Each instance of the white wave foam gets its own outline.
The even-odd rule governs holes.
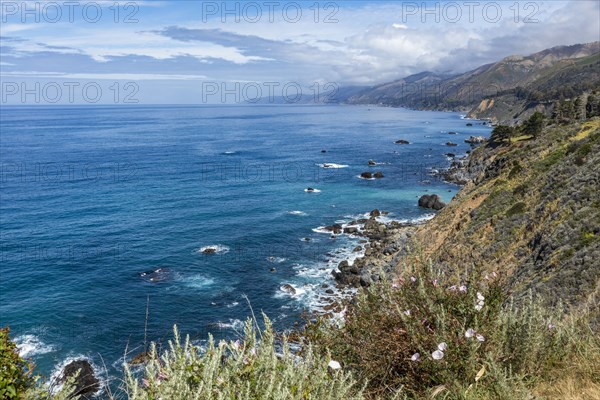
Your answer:
[[[302,286],[294,284],[286,283],[280,287],[280,290],[276,296],[280,297],[281,296],[290,296],[296,298],[302,297],[306,293],[308,288],[309,290],[311,285],[305,284]],[[294,290],[290,290],[291,287]]]
[[[37,336],[30,334],[25,334],[15,338],[15,342],[20,356],[26,358],[41,354],[44,354],[55,351],[54,346],[46,344],[40,340]]]
[[[309,215],[305,212],[297,210],[293,210],[295,211],[288,211],[287,213],[291,215],[301,216],[305,216]]]
[[[356,175],[357,178],[365,180],[377,180],[377,178],[367,178],[363,177],[360,175]]]
[[[308,193],[320,193],[321,191],[321,190],[313,188],[309,190],[308,188],[303,190]]]
[[[317,164],[319,167],[327,169],[336,169],[347,168],[350,166],[348,165],[332,163],[324,163],[322,164]]]
[[[180,277],[180,279],[186,287],[194,289],[203,289],[214,284],[215,280],[211,278],[205,276],[205,275],[199,274],[185,277]]]
[[[200,253],[204,253],[207,251],[213,250],[215,251],[211,254],[224,254],[230,251],[230,247],[220,244],[216,244],[214,245],[210,245],[202,247],[196,250],[196,252]]]
[[[375,162],[375,165],[389,165],[392,163],[388,162]],[[371,166],[373,166],[372,164]]]
[[[239,331],[243,330],[244,326],[244,322],[238,319],[229,319],[228,322],[218,321],[217,323],[213,324],[220,329],[230,329],[235,331]]]
[[[287,259],[283,257],[279,257],[271,256],[269,257],[267,257],[267,261],[271,262],[272,263],[277,263],[277,264],[285,262]]]
[[[239,305],[239,302],[235,301],[226,305],[227,308],[231,308],[235,307]]]

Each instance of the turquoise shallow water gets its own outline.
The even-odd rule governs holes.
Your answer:
[[[420,219],[430,213],[415,206],[419,195],[436,192],[449,201],[458,188],[429,176],[430,169],[449,165],[446,153],[465,154],[469,147],[463,140],[471,135],[488,135],[490,128],[477,124],[469,128],[459,114],[348,106],[228,106],[212,107],[3,107],[1,111],[1,163],[0,212],[1,234],[0,325],[10,324],[24,354],[33,358],[41,372],[49,376],[67,358],[85,356],[116,374],[126,347],[135,353],[143,343],[146,303],[149,297],[148,338],[155,341],[170,337],[173,324],[200,341],[211,331],[217,337],[233,337],[250,311],[242,295],[247,295],[254,309],[266,311],[280,329],[291,326],[305,308],[316,305],[322,283],[330,280],[331,266],[351,252],[356,240],[344,237],[333,240],[313,229],[339,221],[347,221],[375,208],[389,211],[392,219]],[[386,178],[379,180],[359,180],[360,172],[381,170]],[[279,288],[286,282],[298,288],[297,296],[288,295]],[[204,255],[197,250],[214,244],[218,254]],[[400,138],[412,142],[406,146],[393,144]],[[336,164],[342,168],[321,168],[323,163]],[[447,140],[459,143],[459,147],[445,147]],[[369,158],[383,164],[368,168]],[[318,188],[320,193],[305,193],[307,187]]]

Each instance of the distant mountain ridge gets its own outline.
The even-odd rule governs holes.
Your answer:
[[[496,63],[487,64],[463,74],[451,76],[425,72],[363,90],[345,99],[346,104],[374,104],[397,107],[461,111],[467,111],[471,117],[491,119],[495,122],[514,124],[529,114],[541,103],[561,99],[566,93],[561,94],[559,88],[567,83],[572,90],[570,96],[578,96],[589,90],[600,87],[599,64],[600,42],[554,47],[528,56],[509,56]],[[501,107],[496,107],[496,99],[500,100]],[[543,111],[550,112],[549,107],[541,107]],[[526,93],[535,96],[522,97]],[[513,96],[512,100],[506,96]]]

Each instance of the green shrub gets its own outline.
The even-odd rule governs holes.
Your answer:
[[[265,317],[266,329],[257,338],[257,331],[250,320],[246,323],[244,340],[240,342],[227,342],[223,341],[216,345],[211,337],[206,352],[201,353],[198,348],[190,344],[189,337],[182,344],[176,328],[174,340],[170,342],[170,349],[159,357],[156,352],[156,347],[152,345],[150,361],[145,368],[144,375],[141,384],[130,369],[126,368],[126,392],[130,400],[165,399],[254,399],[277,400],[300,399],[331,400],[362,399],[362,392],[345,368],[327,367],[331,360],[326,353],[316,355],[309,346],[301,357],[291,353],[288,345],[285,341],[279,349],[276,345],[270,321]]]
[[[10,328],[0,328],[0,398],[5,399],[22,399],[24,392],[34,384],[34,380],[30,364],[19,356],[15,343],[10,340]]]
[[[387,282],[375,285],[357,298],[357,304],[348,311],[346,321],[342,328],[313,326],[307,328],[308,337],[331,351],[333,356],[340,359],[367,382],[370,396],[388,398],[399,391],[405,395],[419,398],[440,385],[452,385],[452,382],[473,383],[484,366],[492,321],[499,312],[503,298],[501,286],[494,281],[484,279],[474,274],[462,281],[450,282],[443,273],[431,267],[419,267],[403,277],[401,283],[394,285]],[[441,354],[435,352],[444,347],[443,342],[447,347],[441,360],[433,359]],[[477,331],[471,338],[464,336],[469,329]],[[481,341],[475,335],[481,335]]]
[[[527,208],[526,204],[523,202],[519,202],[515,204],[510,208],[510,209],[506,211],[506,215],[507,217],[511,217],[525,212]]]
[[[516,196],[520,196],[520,197],[524,196],[528,193],[529,187],[529,185],[527,184],[523,184],[514,188],[513,193]]]
[[[598,239],[594,232],[583,232],[581,238],[581,242],[583,245],[584,246],[588,246]]]
[[[566,153],[566,149],[562,148],[561,148],[549,154],[542,160],[538,163],[539,167],[540,168],[544,171],[546,171],[551,167],[555,165],[561,161],[564,157]]]
[[[511,179],[515,178],[519,173],[523,171],[523,168],[520,163],[516,162],[514,166],[509,173],[508,178]]]
[[[586,318],[563,318],[563,307],[548,308],[532,295],[517,302],[508,298],[497,279],[487,279],[474,271],[459,278],[448,279],[445,274],[429,266],[417,267],[405,273],[398,284],[387,282],[374,285],[358,297],[356,304],[348,310],[345,323],[339,328],[325,320],[307,327],[307,336],[322,349],[329,349],[334,358],[340,360],[360,378],[368,382],[367,391],[368,398],[408,398],[421,399],[439,396],[445,399],[513,399],[533,398],[532,389],[543,380],[552,381],[563,374],[566,367],[583,379],[597,379],[600,373],[600,340],[593,333]],[[441,360],[436,353],[441,342],[447,345]],[[484,299],[480,311],[476,307],[480,298]],[[463,284],[467,291],[459,290]]]

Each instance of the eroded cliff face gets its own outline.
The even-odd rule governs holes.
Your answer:
[[[527,119],[536,112],[540,112],[548,116],[552,115],[554,108],[554,103],[550,102],[546,103],[532,103],[525,100],[516,99],[513,95],[499,96],[493,99],[483,99],[480,104],[467,113],[467,118],[476,119],[489,120],[492,124],[501,125],[515,126]]]
[[[538,139],[521,138],[508,145],[493,147],[488,146],[477,149],[464,167],[465,175],[471,178],[454,200],[431,221],[415,230],[414,243],[426,257],[450,270],[460,270],[471,265],[479,266],[490,272],[495,271],[507,277],[512,291],[519,296],[531,290],[541,293],[552,303],[560,299],[572,304],[586,304],[594,294],[600,293],[600,118],[585,123],[547,128]],[[401,258],[396,265],[400,269],[413,255]]]

